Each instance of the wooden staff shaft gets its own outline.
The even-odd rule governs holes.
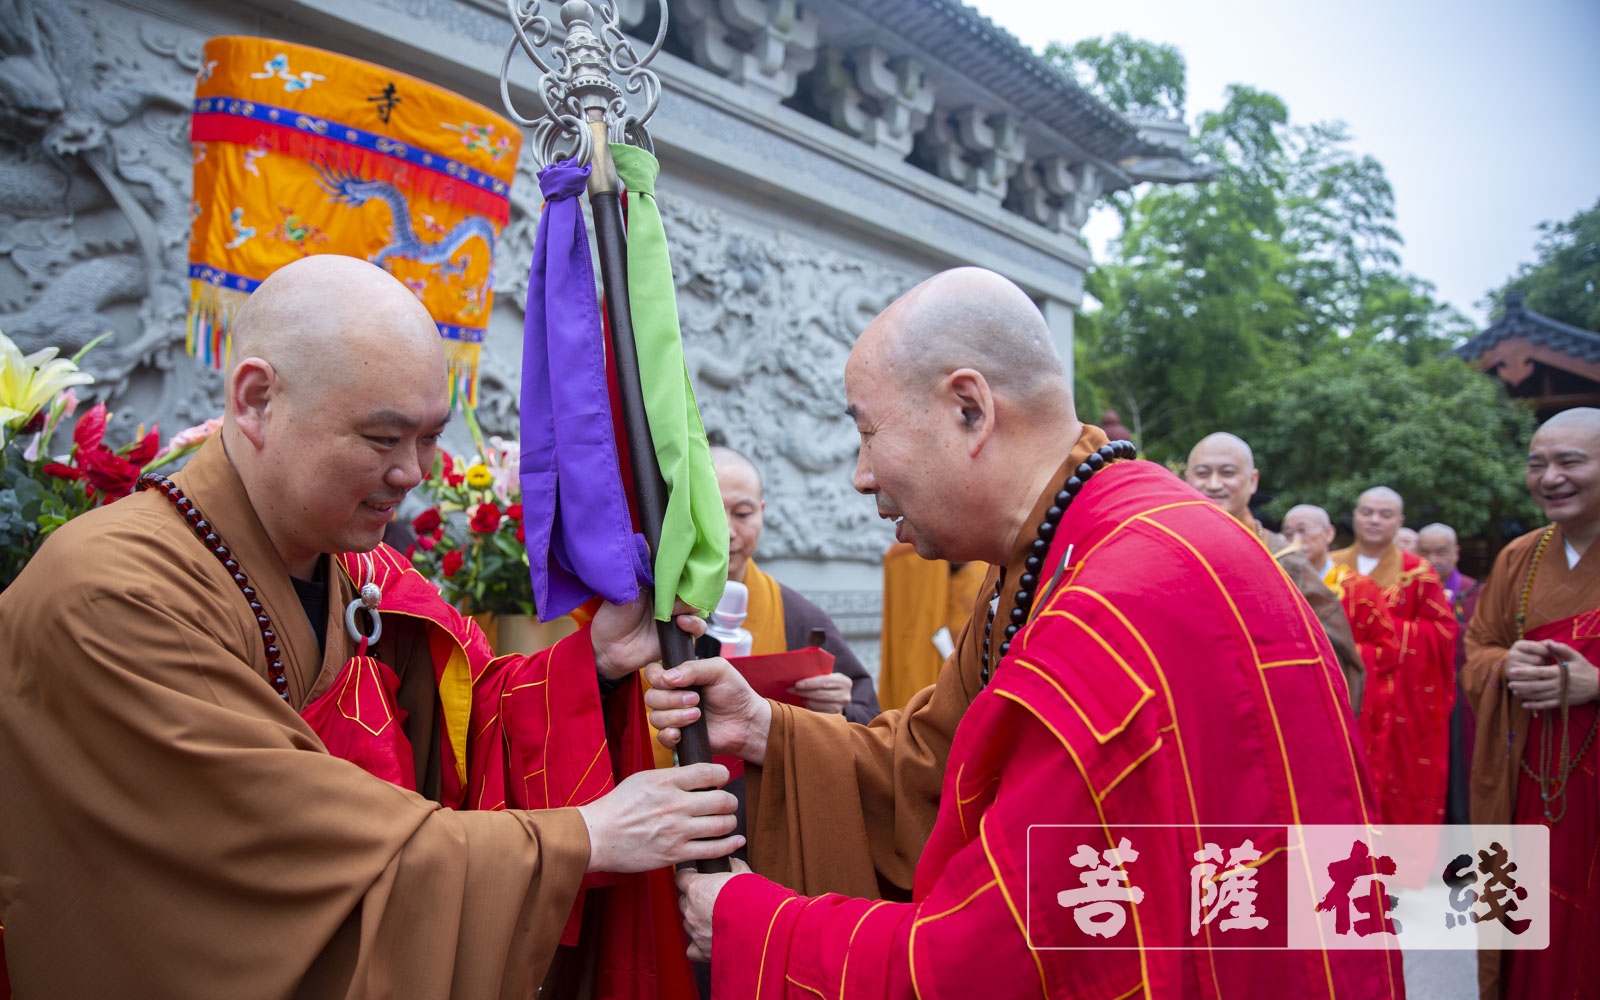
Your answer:
[[[645,407],[627,283],[626,240],[615,172],[609,152],[604,122],[591,123],[594,145],[588,192],[593,217],[611,339],[641,525],[652,559],[659,548],[668,498],[667,488],[657,460]],[[695,658],[692,638],[671,620],[656,623],[665,667],[672,668]],[[677,752],[681,764],[711,762],[712,755],[704,716],[682,730]],[[726,857],[697,862],[697,869],[703,873],[724,873],[731,870]]]

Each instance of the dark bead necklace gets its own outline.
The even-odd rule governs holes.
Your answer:
[[[176,508],[200,540],[222,564],[244,596],[260,630],[266,651],[269,684],[282,699],[288,701],[288,684],[279,646],[273,625],[249,580],[227,547],[191,501],[169,478],[156,473],[149,473],[141,477],[137,485],[138,490],[156,489]]]
[[[1137,454],[1136,446],[1126,439],[1108,443],[1087,457],[1066,480],[1039,525],[1014,596],[1014,603],[996,662],[1008,653],[1011,641],[1027,620],[1037,593],[1044,558],[1049,551],[1053,537],[1070,503],[1094,474],[1114,460],[1135,458]],[[999,571],[984,628],[984,646],[981,658],[981,686],[987,686],[991,673],[991,651],[992,631],[998,603],[1006,578],[1006,567],[1002,566]]]

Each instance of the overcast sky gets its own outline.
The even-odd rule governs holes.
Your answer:
[[[1275,93],[1287,103],[1293,123],[1340,119],[1349,125],[1357,152],[1372,154],[1382,163],[1394,188],[1405,269],[1437,285],[1439,295],[1478,323],[1488,320],[1482,298],[1532,256],[1539,221],[1566,219],[1600,199],[1600,0],[1211,0],[965,0],[1038,51],[1051,39],[1067,42],[1124,31],[1137,38],[1177,45],[1188,62],[1187,115],[1222,107],[1226,86],[1239,82]],[[1108,227],[1103,219],[1089,233],[1098,250]]]

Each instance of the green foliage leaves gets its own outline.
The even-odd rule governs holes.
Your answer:
[[[1133,39],[1125,33],[1117,33],[1108,40],[1088,39],[1069,47],[1053,42],[1046,47],[1044,57],[1070,75],[1082,86],[1118,110],[1128,114],[1167,117],[1181,117],[1185,100],[1186,64],[1177,47]]]
[[[23,443],[13,438],[0,451],[0,590],[4,590],[16,577],[53,530],[70,519],[92,508],[94,501],[81,482],[58,478],[39,472],[38,463],[23,459]]]
[[[1566,222],[1544,222],[1539,227],[1543,234],[1537,246],[1537,261],[1521,268],[1519,275],[1494,294],[1498,313],[1503,307],[1505,292],[1523,291],[1527,308],[1568,324],[1592,331],[1600,331],[1600,200],[1590,209],[1579,212]]]
[[[1537,516],[1520,475],[1532,429],[1532,413],[1505,397],[1498,384],[1454,356],[1433,357],[1412,366],[1384,346],[1370,345],[1346,352],[1326,351],[1308,364],[1284,370],[1276,378],[1239,386],[1228,399],[1235,416],[1230,426],[1252,443],[1262,478],[1259,496],[1270,497],[1259,512],[1274,522],[1296,503],[1312,503],[1325,507],[1336,521],[1347,518],[1361,492],[1375,485],[1388,485],[1406,498],[1406,523],[1418,526],[1438,520],[1450,524],[1464,537],[1495,532],[1501,519]]]
[[[1408,522],[1444,519],[1465,535],[1497,530],[1500,518],[1531,513],[1520,476],[1531,418],[1504,397],[1497,382],[1456,360],[1449,351],[1474,331],[1463,316],[1434,299],[1432,286],[1401,270],[1393,190],[1377,159],[1354,154],[1342,123],[1293,124],[1284,102],[1268,92],[1234,85],[1223,108],[1197,117],[1195,157],[1218,168],[1218,178],[1204,186],[1154,187],[1115,203],[1124,227],[1085,284],[1097,305],[1078,316],[1075,366],[1080,415],[1091,421],[1113,408],[1136,434],[1148,458],[1180,462],[1194,442],[1211,431],[1232,430],[1254,445],[1272,520],[1294,503],[1317,503],[1344,518],[1362,489],[1385,482],[1407,497]],[[1182,56],[1119,36],[1053,48],[1051,56],[1120,107],[1181,106],[1182,84],[1169,78]],[[1599,205],[1593,219],[1554,228],[1549,241],[1571,257],[1600,242]]]

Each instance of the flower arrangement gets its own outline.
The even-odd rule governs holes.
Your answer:
[[[530,615],[535,613],[522,519],[518,473],[520,451],[516,443],[492,436],[485,441],[469,406],[464,412],[478,452],[470,457],[455,457],[440,448],[433,469],[416,491],[430,505],[410,523],[417,540],[407,554],[415,567],[438,585],[444,598],[463,612],[474,614]]]
[[[66,454],[51,457],[51,445],[57,430],[74,416],[80,403],[76,389],[93,384],[93,375],[78,369],[79,361],[98,341],[92,342],[71,359],[61,359],[53,346],[25,357],[11,340],[0,332],[0,591],[12,582],[50,533],[77,515],[130,494],[140,475],[189,455],[222,424],[219,418],[180,433],[162,451],[157,427],[138,431],[134,441],[115,449],[103,440],[111,415],[100,401],[79,417],[72,429],[72,446]]]

